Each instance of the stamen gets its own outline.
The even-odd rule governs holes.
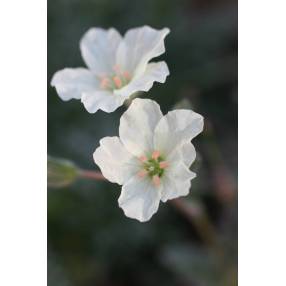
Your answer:
[[[109,79],[107,77],[103,77],[101,80],[100,87],[104,89],[108,87],[109,85]]]
[[[163,161],[159,163],[160,168],[163,169],[167,168],[169,165],[167,161]]]
[[[153,176],[152,180],[153,184],[157,187],[159,187],[161,182],[160,177],[158,175],[154,175],[156,176]]]
[[[118,76],[114,76],[113,79],[114,82],[117,88],[120,88],[122,86],[122,82],[120,78]]]
[[[146,170],[142,170],[137,173],[137,174],[140,178],[144,178],[148,173]]]
[[[131,77],[128,71],[124,71],[123,74],[123,75],[126,80],[130,80]]]
[[[145,162],[149,159],[145,156],[143,155],[139,157],[139,159],[141,162]]]
[[[152,159],[157,160],[159,158],[160,154],[160,152],[156,150],[152,153]]]

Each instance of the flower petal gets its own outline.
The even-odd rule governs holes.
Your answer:
[[[196,153],[195,148],[191,142],[188,142],[183,145],[181,151],[182,153],[182,157],[186,166],[188,167],[192,166],[191,165],[194,161],[196,157]]]
[[[164,39],[170,31],[167,27],[161,30],[157,30],[152,28],[148,26],[142,26],[144,27],[134,28],[129,30],[125,35],[123,40],[120,44],[117,51],[117,63],[121,66],[126,70],[132,73],[139,73],[144,71],[148,62],[153,58],[159,56],[165,52]]]
[[[116,60],[116,51],[122,39],[121,35],[113,28],[107,30],[99,28],[91,28],[84,34],[80,42],[80,47],[83,59],[88,67],[100,76],[106,73],[108,74],[114,70],[112,70]]]
[[[136,156],[146,155],[153,151],[153,133],[156,126],[159,121],[163,116],[159,105],[154,101],[147,99],[141,99],[137,98],[132,101],[130,106],[126,112],[121,116],[119,130],[119,136],[127,150]]]
[[[118,137],[106,137],[100,140],[100,145],[95,151],[93,155],[94,161],[99,167],[104,177],[110,181],[121,185],[139,171],[140,166],[137,159],[135,158],[126,150]]]
[[[73,98],[77,99],[81,98],[83,92],[87,92],[99,87],[99,82],[95,75],[88,70],[83,68],[66,68],[55,73],[51,81],[51,85],[55,87],[59,96],[62,100],[67,101]]]
[[[203,118],[200,114],[196,113],[191,110],[174,110],[165,115],[160,121],[156,127],[154,137],[154,144],[156,149],[160,150],[165,153],[168,154],[177,147],[189,141],[200,133],[203,129]]]
[[[179,197],[188,195],[191,185],[191,180],[196,177],[196,174],[188,169],[183,162],[181,162],[174,165],[174,164],[169,166],[171,167],[167,169],[162,178],[162,182],[163,186],[161,192],[162,192],[161,199],[164,203],[168,200],[174,199]]]
[[[127,98],[128,97],[134,93],[138,91],[144,91],[146,92],[150,90],[153,85],[155,81],[162,83],[164,83],[166,79],[166,78],[169,74],[169,70],[167,65],[166,63],[162,61],[163,62],[153,63],[149,63],[145,71],[142,75],[138,77],[133,79],[130,83],[121,89],[117,90],[114,91],[115,94],[119,94]]]
[[[119,205],[123,210],[126,216],[132,218],[136,219],[142,222],[148,221],[152,216],[153,214],[157,212],[159,206],[161,194],[160,187],[155,187],[149,177],[141,178],[134,176],[127,183],[123,185],[121,194],[118,200]]]
[[[82,102],[89,113],[94,113],[98,111],[99,109],[109,113],[115,111],[118,107],[122,105],[125,99],[124,97],[115,94],[109,91],[97,90],[94,91],[86,93],[84,93],[81,99]]]

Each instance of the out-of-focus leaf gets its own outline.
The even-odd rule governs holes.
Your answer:
[[[70,286],[72,285],[68,278],[64,268],[61,262],[58,258],[53,252],[49,251],[48,252],[48,285],[59,286]]]
[[[70,185],[75,182],[76,179],[78,178],[79,170],[76,165],[72,162],[68,160],[63,159],[55,158],[48,156],[47,165],[47,179],[48,187],[52,187],[57,188],[64,187]]]
[[[224,256],[220,257],[212,250],[193,245],[193,246],[185,244],[187,245],[170,245],[166,247],[161,255],[162,262],[182,279],[189,283],[196,283],[193,285],[208,286],[223,286],[236,285],[237,279],[236,273],[233,269],[233,265],[227,265],[223,264]],[[230,268],[232,272],[230,276]]]

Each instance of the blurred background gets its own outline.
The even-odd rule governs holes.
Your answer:
[[[122,0],[48,0],[48,154],[53,157],[66,159],[72,162],[57,161],[49,157],[48,182],[48,286],[119,286],[127,285],[230,286],[237,285],[237,4],[236,0],[179,0],[175,1],[159,0],[132,1]],[[197,174],[197,178],[193,180],[190,195],[180,200],[161,204],[159,210],[148,223],[141,223],[125,217],[117,202],[121,186],[107,182],[77,177],[77,169],[98,170],[91,156],[102,137],[118,135],[119,118],[126,108],[122,106],[116,112],[109,114],[100,111],[95,114],[88,114],[78,99],[63,103],[50,85],[51,77],[56,71],[65,67],[85,66],[79,52],[79,40],[90,27],[96,26],[105,28],[114,27],[123,34],[130,28],[146,24],[159,29],[167,26],[172,31],[165,40],[166,53],[153,61],[165,60],[171,72],[165,84],[155,83],[151,91],[142,95],[157,101],[164,113],[176,107],[191,108],[205,117],[205,131],[193,140],[198,154],[196,163],[191,167]]]

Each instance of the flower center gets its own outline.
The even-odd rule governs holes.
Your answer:
[[[142,163],[143,163],[142,167],[143,167],[141,171],[138,173],[139,177],[144,177],[147,175],[151,178],[155,186],[159,186],[160,184],[160,179],[163,175],[165,170],[169,165],[168,162],[164,161],[164,159],[161,155],[159,151],[154,151],[149,159],[145,156],[143,156],[139,158]]]
[[[127,71],[122,70],[119,65],[115,65],[113,68],[114,73],[108,76],[104,75],[101,78],[100,87],[103,89],[112,91],[116,89],[119,89],[123,87],[129,83],[131,79],[131,76],[129,72]]]

